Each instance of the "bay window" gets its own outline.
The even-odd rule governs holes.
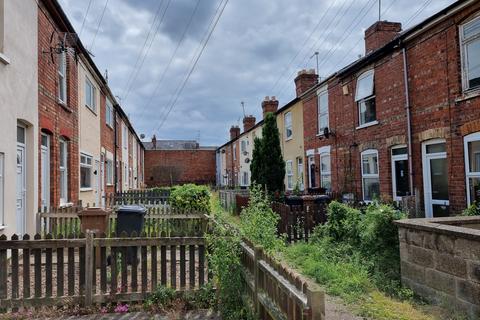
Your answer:
[[[357,102],[359,119],[359,127],[363,126],[377,123],[376,122],[376,111],[374,89],[374,70],[370,70],[365,72],[358,77],[356,89],[355,100]]]
[[[365,202],[369,202],[373,200],[379,196],[380,192],[379,175],[378,160],[378,151],[371,149],[371,150],[362,151],[361,158],[362,188],[363,188],[363,199]]]
[[[466,179],[467,189],[467,196],[468,204],[471,204],[475,201],[480,204],[480,132],[468,135],[464,138],[465,158]]]
[[[476,18],[462,25],[460,29],[462,52],[463,85],[465,90],[467,90],[480,87],[480,17],[476,17]]]
[[[81,152],[80,159],[80,188],[84,190],[90,190],[92,187],[92,167],[93,169],[92,162],[92,156],[82,153]]]

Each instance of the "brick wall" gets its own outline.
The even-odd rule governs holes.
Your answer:
[[[148,187],[165,186],[189,183],[204,184],[215,184],[216,178],[216,172],[215,168],[216,164],[215,158],[216,154],[216,150],[145,150],[145,182]]]
[[[399,230],[402,284],[413,290],[417,294],[434,303],[445,305],[464,313],[471,319],[479,319],[480,315],[480,237],[477,231],[480,222],[478,218],[470,217],[463,217],[454,222],[450,219],[444,222],[449,224],[441,224],[442,220],[433,221],[411,220],[406,220],[399,222]]]
[[[78,101],[77,68],[75,54],[68,52],[67,57],[67,101],[65,105],[60,104],[57,99],[58,76],[57,71],[58,56],[53,53],[53,62],[51,53],[43,53],[50,51],[50,47],[56,45],[63,36],[63,30],[54,21],[42,2],[39,2],[38,21],[38,66],[39,77],[38,81],[39,91],[39,127],[41,131],[50,135],[50,206],[60,206],[60,199],[59,150],[59,139],[63,138],[68,141],[68,201],[74,203],[78,202],[79,188],[78,173],[79,162],[78,145],[79,141],[78,132]],[[41,193],[41,183],[39,183],[39,196]],[[39,170],[39,181],[41,181],[41,170]],[[50,41],[53,32],[53,40]],[[41,139],[39,134],[39,146]]]

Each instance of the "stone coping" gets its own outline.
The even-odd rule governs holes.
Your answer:
[[[393,221],[399,227],[427,231],[464,238],[477,241],[480,241],[480,230],[466,227],[463,225],[476,224],[480,224],[480,216],[456,216],[452,217],[432,218],[420,218],[408,219]]]

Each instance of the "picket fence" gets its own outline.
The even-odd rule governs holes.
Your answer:
[[[247,289],[254,305],[255,310],[261,320],[267,320],[273,319],[278,320],[321,320],[325,319],[325,298],[323,290],[317,285],[303,278],[285,266],[276,261],[266,254],[261,246],[254,246],[245,240],[241,243],[242,253],[241,258]]]
[[[170,190],[147,189],[145,190],[131,190],[123,192],[111,193],[105,195],[105,207],[111,208],[122,205],[138,204],[142,204],[146,206],[166,204],[170,195]]]
[[[328,203],[320,203],[308,206],[290,206],[282,203],[274,202],[272,204],[272,210],[277,213],[280,217],[278,225],[278,234],[285,234],[288,242],[289,243],[300,241],[308,241],[314,229],[317,225],[326,223],[327,219],[327,209]]]
[[[0,309],[13,310],[24,307],[90,305],[94,304],[142,301],[157,288],[158,284],[171,287],[179,291],[195,290],[206,283],[207,267],[205,256],[205,239],[198,237],[170,238],[156,237],[148,237],[143,233],[140,238],[134,233],[130,239],[124,235],[115,238],[95,237],[90,231],[84,236],[66,239],[55,239],[49,234],[44,237],[37,235],[31,240],[29,234],[20,239],[15,235],[9,241],[4,234],[0,238],[0,302]],[[132,258],[127,262],[130,253]]]
[[[207,215],[203,212],[173,208],[166,204],[161,204],[151,207],[147,207],[147,212],[144,218],[144,224],[142,232],[145,232],[149,236],[200,236],[206,231],[208,224]],[[78,214],[84,209],[80,207],[72,207],[70,208],[50,208],[42,210],[37,214],[37,233],[44,235],[50,233],[55,238],[59,235],[72,235],[76,237],[80,234],[81,226],[81,221]],[[109,216],[109,227],[107,235],[114,233],[116,229],[117,212],[114,209]]]

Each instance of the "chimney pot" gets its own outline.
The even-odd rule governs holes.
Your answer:
[[[230,129],[230,140],[233,140],[237,138],[240,134],[240,128],[237,126],[232,126]]]
[[[297,97],[298,97],[305,92],[316,85],[318,82],[318,75],[316,74],[314,69],[309,69],[311,70],[307,71],[304,69],[300,71],[299,71],[297,76],[295,79],[296,91]]]
[[[264,120],[265,118],[267,113],[271,112],[274,113],[277,111],[279,103],[275,96],[272,96],[271,99],[266,99],[262,102],[263,118]]]
[[[254,127],[256,122],[256,118],[252,115],[248,115],[243,118],[243,127],[245,133],[247,131]]]

